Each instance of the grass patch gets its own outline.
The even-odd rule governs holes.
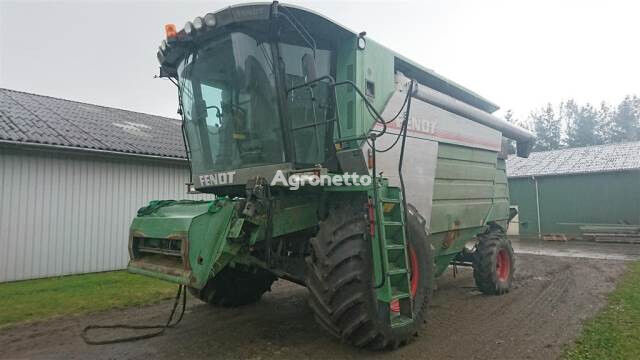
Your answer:
[[[640,262],[636,262],[630,266],[629,270],[621,280],[616,289],[609,297],[608,306],[592,320],[586,323],[583,332],[577,340],[575,346],[565,352],[565,359],[573,360],[594,359],[640,359]]]
[[[18,323],[44,319],[58,316],[84,313],[123,307],[148,304],[172,297],[177,290],[177,285],[159,280],[121,271],[30,280],[0,284],[0,328]]]

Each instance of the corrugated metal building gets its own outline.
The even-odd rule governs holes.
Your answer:
[[[0,282],[77,273],[104,271],[125,268],[128,260],[128,227],[137,210],[153,199],[201,198],[205,195],[187,195],[185,183],[188,179],[188,166],[186,162],[179,120],[172,119],[9,90],[0,88]]]
[[[511,203],[517,206],[519,211],[520,235],[525,236],[535,236],[549,234],[564,234],[569,238],[580,237],[580,224],[640,224],[640,142],[625,143],[585,147],[533,153],[526,159],[513,157],[508,160],[507,165]]]

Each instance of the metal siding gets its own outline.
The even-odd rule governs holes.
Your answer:
[[[605,223],[614,224],[623,221],[633,224],[640,224],[640,194],[637,190],[640,185],[640,172],[636,171],[623,172],[542,177],[537,177],[539,192],[541,230],[543,234],[564,233],[570,236],[579,236],[579,228],[574,225],[564,225],[561,223]],[[512,204],[519,206],[521,228],[521,235],[537,234],[537,222],[535,192],[535,182],[530,178],[515,178],[509,180],[510,191],[512,199]],[[529,224],[523,226],[525,222]]]
[[[137,209],[154,199],[211,198],[206,195],[186,195],[184,184],[188,176],[187,166],[183,163],[155,160],[108,157],[92,155],[0,148],[0,248],[0,282],[79,273],[105,271],[125,268],[128,260],[128,229]]]
[[[530,178],[516,178],[514,179],[509,179],[509,188],[511,205],[517,205],[519,214],[519,231],[521,236],[537,236],[537,227],[538,229],[535,189],[534,181]]]

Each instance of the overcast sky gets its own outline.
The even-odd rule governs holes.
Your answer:
[[[558,1],[445,0],[441,1],[289,1],[315,10],[356,31],[366,30],[369,37],[465,86],[496,103],[504,110],[513,109],[520,118],[547,102],[555,103],[571,97],[581,102],[619,102],[625,94],[640,94],[640,1]],[[158,71],[156,50],[164,35],[164,23],[176,23],[180,29],[187,20],[238,2],[209,0],[205,2],[168,1],[41,1],[37,2],[0,0],[0,87],[24,91],[172,117],[176,117],[176,94],[174,86],[169,81],[152,78]]]

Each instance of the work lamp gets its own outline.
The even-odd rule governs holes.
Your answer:
[[[184,27],[184,30],[187,35],[189,35],[193,32],[194,28],[194,26],[192,22],[187,22]]]
[[[214,27],[216,24],[216,19],[214,14],[213,13],[209,13],[204,16],[204,23],[209,27]]]
[[[196,17],[193,21],[193,27],[198,31],[202,30],[203,26],[204,26],[204,22],[202,17]]]

